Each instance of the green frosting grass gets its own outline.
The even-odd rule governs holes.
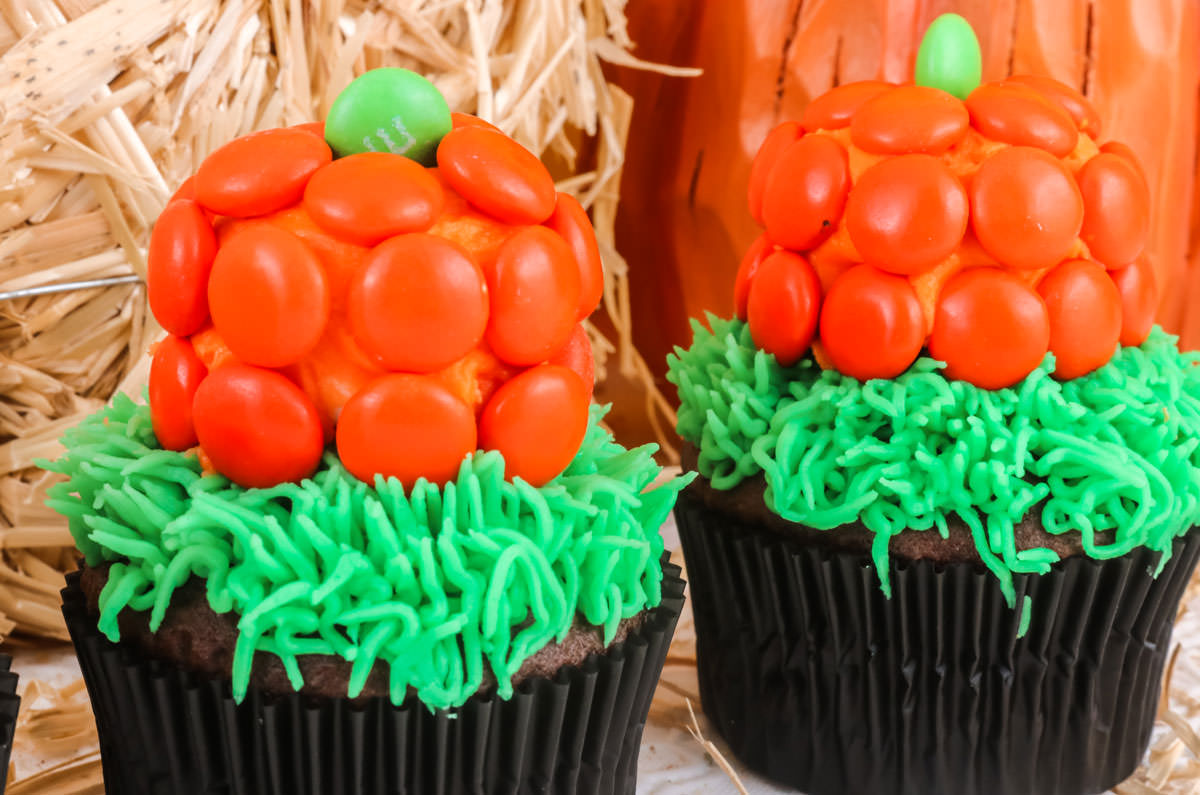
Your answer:
[[[1016,549],[1013,526],[1035,510],[1051,534],[1077,533],[1085,553],[1100,560],[1120,556],[1141,545],[1163,553],[1159,567],[1169,558],[1173,540],[1200,519],[1200,356],[1178,352],[1174,339],[1156,327],[1142,347],[1120,348],[1109,364],[1086,376],[1061,383],[1051,378],[1052,356],[1013,388],[990,391],[942,376],[940,362],[923,357],[896,379],[861,382],[805,359],[788,369],[754,346],[746,323],[708,316],[711,331],[694,322],[694,344],[670,356],[668,379],[679,388],[678,433],[699,448],[699,470],[717,489],[728,489],[759,473],[766,479],[766,504],[781,517],[820,529],[831,529],[860,519],[875,535],[873,555],[884,592],[889,594],[888,553],[890,537],[906,529],[947,531],[947,516],[956,515],[969,527],[983,562],[996,576],[1011,605],[1014,601],[1013,573],[1044,573],[1059,558],[1047,548]],[[1114,531],[1106,544],[1096,534]]]
[[[503,456],[489,451],[465,458],[456,481],[441,487],[421,481],[408,494],[397,481],[377,479],[374,489],[352,477],[330,453],[312,479],[265,489],[243,489],[216,475],[203,475],[195,456],[160,449],[152,431],[148,407],[120,395],[108,407],[65,434],[66,455],[44,467],[69,477],[51,489],[49,505],[68,517],[73,537],[90,566],[114,561],[100,600],[100,629],[115,642],[119,637],[117,616],[125,609],[151,612],[151,630],[159,628],[174,590],[194,575],[205,579],[211,608],[240,615],[232,676],[235,699],[245,697],[255,653],[277,654],[297,690],[304,684],[296,658],[303,654],[338,655],[353,663],[348,696],[357,697],[377,659],[389,665],[391,701],[402,704],[410,687],[429,708],[459,706],[481,686],[485,659],[495,674],[501,699],[512,695],[512,679],[522,662],[549,642],[564,638],[578,612],[610,642],[620,621],[660,602],[662,540],[658,531],[686,478],[648,489],[661,470],[652,459],[653,445],[626,451],[598,423],[604,412],[595,407],[583,446],[566,471],[543,488],[505,480]]]

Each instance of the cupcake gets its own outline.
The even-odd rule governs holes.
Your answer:
[[[807,793],[1067,795],[1102,792],[1133,773],[1149,742],[1176,607],[1200,552],[1200,370],[1152,320],[1158,296],[1145,256],[1149,191],[1130,149],[1102,139],[1096,114],[1079,93],[1048,78],[1023,76],[980,85],[978,42],[960,16],[935,21],[920,48],[914,84],[852,83],[812,100],[801,121],[783,123],[768,135],[751,168],[748,203],[765,232],[746,254],[735,285],[736,317],[695,323],[693,343],[670,356],[669,374],[681,401],[677,428],[701,477],[685,489],[675,509],[692,592],[702,707],[738,758],[752,769]]]
[[[433,85],[406,69],[377,69],[360,76],[336,99],[324,123],[254,133],[213,152],[168,204],[153,231],[148,258],[150,307],[168,335],[154,350],[146,404],[122,396],[64,436],[65,454],[45,467],[67,477],[51,491],[51,504],[67,517],[84,561],[64,592],[64,611],[96,713],[107,793],[633,792],[641,729],[682,601],[683,583],[665,559],[659,530],[684,480],[651,486],[660,473],[650,446],[626,451],[601,424],[604,410],[591,405],[593,355],[581,322],[599,303],[603,282],[598,248],[587,216],[529,151],[481,119],[452,113]]]

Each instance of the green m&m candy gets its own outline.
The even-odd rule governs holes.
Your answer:
[[[929,26],[919,48],[916,61],[914,78],[917,85],[937,88],[963,100],[980,84],[982,72],[982,62],[979,42],[970,24],[962,17],[948,12],[936,18]]]
[[[400,68],[378,68],[366,72],[351,82],[336,98],[325,120],[325,139],[337,157],[358,153],[377,151],[404,155],[427,166],[435,165],[437,147],[441,140],[452,128],[451,114],[445,99],[433,84],[415,72]]]

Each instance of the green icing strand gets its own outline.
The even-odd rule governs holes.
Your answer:
[[[1156,327],[1141,347],[1120,347],[1108,364],[1083,377],[1059,383],[1050,376],[1052,356],[1015,387],[991,391],[942,376],[940,363],[924,356],[896,379],[862,382],[804,359],[788,369],[754,345],[746,323],[708,316],[709,329],[694,321],[694,344],[669,356],[668,380],[677,385],[680,401],[678,432],[699,449],[698,469],[718,489],[728,489],[761,472],[766,482],[765,503],[781,517],[820,529],[831,529],[858,519],[875,534],[872,554],[884,592],[889,595],[889,538],[906,529],[947,533],[947,518],[955,514],[969,527],[982,560],[997,579],[1010,605],[1015,606],[1014,573],[1045,573],[1059,557],[1048,548],[1017,549],[1014,528],[1029,511],[1039,511],[1045,529],[1052,534],[1077,533],[1085,553],[1097,559],[1115,558],[1139,546],[1162,552],[1159,569],[1169,559],[1173,539],[1200,520],[1200,355],[1179,353],[1174,339]],[[1114,531],[1107,543],[1097,534]]]
[[[193,575],[206,580],[208,601],[216,612],[240,615],[232,678],[235,699],[245,697],[255,654],[278,655],[294,687],[304,685],[296,658],[303,654],[337,654],[353,664],[347,696],[358,696],[377,660],[388,664],[391,700],[402,704],[411,687],[429,708],[457,707],[480,687],[486,661],[496,676],[500,698],[512,696],[512,677],[524,661],[548,642],[565,638],[577,614],[612,639],[619,622],[661,602],[661,526],[688,476],[650,488],[662,469],[653,461],[654,445],[626,451],[599,423],[605,411],[594,406],[583,447],[563,474],[541,488],[504,480],[504,458],[495,451],[465,458],[456,480],[440,487],[421,480],[407,495],[399,481],[378,479],[373,488],[352,477],[330,453],[312,479],[265,489],[243,489],[216,475],[204,475],[194,456],[160,449],[152,431],[148,407],[120,394],[108,407],[65,434],[66,455],[43,466],[68,478],[50,489],[49,505],[68,517],[71,533],[90,566],[115,561],[100,597],[99,627],[111,640],[119,640],[118,615],[125,609],[151,612],[151,630],[159,628],[174,591]]]
[[[1019,611],[1019,624],[1016,637],[1021,639],[1027,634],[1032,618],[1032,597],[1027,595],[1023,599]]]

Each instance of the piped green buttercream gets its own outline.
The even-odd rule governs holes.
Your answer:
[[[500,698],[512,695],[512,677],[524,660],[549,642],[564,638],[578,613],[610,642],[620,621],[660,603],[662,542],[658,531],[687,477],[649,488],[660,472],[651,445],[626,451],[598,423],[604,412],[594,407],[584,444],[565,472],[542,488],[504,480],[504,459],[495,451],[465,458],[456,480],[441,487],[421,481],[408,494],[397,481],[377,479],[374,489],[352,477],[330,453],[311,480],[264,489],[243,489],[216,475],[204,475],[194,456],[160,449],[152,431],[148,407],[118,395],[112,405],[65,434],[66,455],[44,466],[69,478],[51,489],[49,505],[68,517],[72,534],[90,566],[114,561],[100,599],[99,628],[114,641],[119,638],[117,618],[124,608],[151,612],[151,630],[160,626],[174,590],[194,575],[205,579],[211,608],[240,615],[232,678],[235,699],[245,697],[255,653],[278,654],[295,688],[303,686],[297,655],[334,653],[353,663],[348,696],[359,695],[376,660],[388,664],[392,701],[402,703],[410,687],[429,708],[459,706],[481,686],[485,659],[496,676]]]
[[[1049,534],[1077,533],[1085,553],[1100,560],[1120,556],[1139,546],[1162,552],[1160,567],[1170,557],[1172,541],[1200,519],[1200,355],[1179,353],[1174,339],[1156,327],[1142,347],[1120,347],[1108,364],[1081,378],[1060,382],[1051,378],[1052,356],[1015,387],[991,391],[942,376],[940,363],[923,356],[896,379],[862,382],[804,359],[788,369],[754,345],[746,323],[708,316],[711,331],[694,322],[694,343],[670,356],[668,379],[679,388],[678,433],[699,448],[699,471],[718,489],[729,489],[758,473],[765,477],[767,506],[784,518],[822,530],[859,520],[876,535],[872,553],[884,592],[890,594],[888,540],[905,529],[946,533],[948,516],[957,515],[971,531],[981,558],[997,579],[1010,604],[1015,605],[1013,573],[1045,573],[1059,557],[1046,548],[1016,549],[1014,527],[1029,511],[1037,512]],[[1114,531],[1108,543],[1096,536],[1103,531]]]

